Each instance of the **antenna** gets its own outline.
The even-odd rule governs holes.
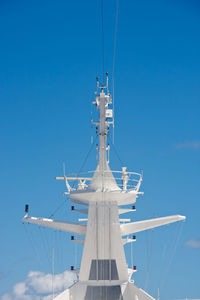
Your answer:
[[[97,75],[96,79],[97,85],[97,91],[98,93],[99,83],[99,77]]]
[[[66,174],[66,169],[65,162],[63,162],[63,176],[67,175]]]
[[[114,116],[115,118],[114,114],[115,102],[115,98],[114,89],[115,91],[114,84],[114,80],[115,64],[116,53],[117,37],[117,32],[118,22],[119,6],[119,0],[117,0],[116,13],[115,27],[114,38],[114,44],[113,55],[113,59],[112,76],[112,88],[113,104],[113,137],[112,135],[113,141],[113,145],[114,143]]]
[[[158,291],[157,300],[160,300],[160,289],[158,287]]]
[[[109,92],[108,89],[108,72],[106,72],[106,82],[107,94]]]
[[[54,245],[52,247],[52,300],[54,299],[54,279],[55,269],[54,260],[55,252],[54,254],[55,249],[54,251]],[[55,245],[55,236],[54,237],[54,243]],[[55,231],[54,230],[54,235],[55,235]]]
[[[24,218],[27,218],[28,217],[29,209],[29,205],[27,203],[25,206],[25,214]]]

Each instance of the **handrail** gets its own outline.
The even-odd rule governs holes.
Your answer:
[[[107,170],[103,172],[110,174],[111,173],[116,181],[117,184],[120,188],[122,192],[129,192],[134,191],[138,192],[143,178],[143,175],[137,172],[121,171],[117,171]],[[83,175],[86,174],[92,174],[101,173],[101,171],[97,170],[93,171],[89,171],[78,173],[71,173],[67,175],[65,175],[61,177],[56,177],[56,180],[65,180],[66,186],[69,193],[73,191],[82,190],[87,190],[89,183],[89,181],[92,181],[93,175],[90,176],[92,177],[84,177]],[[72,188],[69,183],[71,181],[77,182]],[[116,177],[117,174],[121,174],[121,177],[118,176]],[[77,176],[69,176],[73,174]],[[82,176],[79,177],[80,173]]]

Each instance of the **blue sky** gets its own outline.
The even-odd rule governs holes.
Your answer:
[[[63,272],[75,263],[74,253],[78,252],[77,265],[80,260],[81,247],[75,248],[69,241],[70,235],[37,228],[31,225],[22,225],[21,218],[24,213],[24,205],[29,202],[32,215],[48,217],[60,206],[55,215],[56,219],[75,220],[79,215],[72,216],[69,202],[63,205],[64,184],[55,181],[55,176],[62,175],[62,165],[65,161],[67,170],[71,172],[79,170],[90,147],[90,109],[96,87],[95,77],[102,74],[101,24],[100,1],[0,1],[0,146],[1,150],[0,163],[1,200],[0,221],[1,234],[0,253],[0,295],[9,294],[16,283],[25,281],[29,271],[40,271],[47,275],[51,270],[50,260],[52,245],[55,245],[55,269],[57,273]],[[200,123],[199,119],[200,103],[200,5],[198,1],[142,0],[144,1],[119,1],[119,13],[117,38],[115,74],[115,147],[123,163],[129,170],[144,171],[144,179],[142,190],[146,193],[136,201],[137,211],[129,217],[136,220],[179,213],[187,216],[187,220],[183,225],[177,224],[151,232],[138,234],[134,250],[134,262],[139,270],[135,275],[135,283],[144,288],[155,297],[159,286],[162,299],[200,298],[199,280],[200,276],[200,203],[200,177],[199,173],[200,161]],[[109,72],[112,80],[112,68],[116,1],[106,1],[104,5],[105,70]],[[95,169],[95,149],[85,165],[85,169]],[[121,168],[120,162],[111,149],[111,165],[112,169]],[[130,264],[130,246],[126,250]]]

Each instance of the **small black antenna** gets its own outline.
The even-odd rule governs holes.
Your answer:
[[[29,210],[29,205],[27,203],[25,206],[25,213],[28,214]]]

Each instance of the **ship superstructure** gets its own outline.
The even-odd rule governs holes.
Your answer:
[[[135,203],[137,198],[143,192],[139,192],[142,180],[142,175],[135,172],[128,172],[126,166],[119,171],[110,171],[108,155],[110,147],[108,143],[108,136],[114,121],[112,105],[112,99],[108,89],[108,75],[106,72],[106,84],[100,84],[97,78],[97,90],[95,99],[93,103],[97,108],[99,117],[97,121],[92,121],[96,128],[96,132],[99,139],[98,149],[98,164],[95,172],[89,171],[86,175],[78,174],[75,176],[69,176],[57,177],[57,179],[65,181],[67,190],[64,194],[69,194],[70,201],[76,204],[76,209],[73,205],[71,210],[76,210],[88,216],[83,221],[87,222],[70,223],[43,218],[30,217],[27,210],[22,222],[28,222],[55,229],[70,232],[81,237],[76,241],[84,244],[80,269],[77,282],[54,299],[59,300],[140,300],[154,299],[140,288],[136,287],[131,279],[135,268],[128,268],[124,250],[124,244],[136,241],[134,233],[175,222],[185,220],[185,216],[177,215],[141,221],[132,222],[128,219],[122,219],[121,215],[135,210],[134,206],[130,206]],[[77,205],[84,205],[85,209],[77,208]]]

